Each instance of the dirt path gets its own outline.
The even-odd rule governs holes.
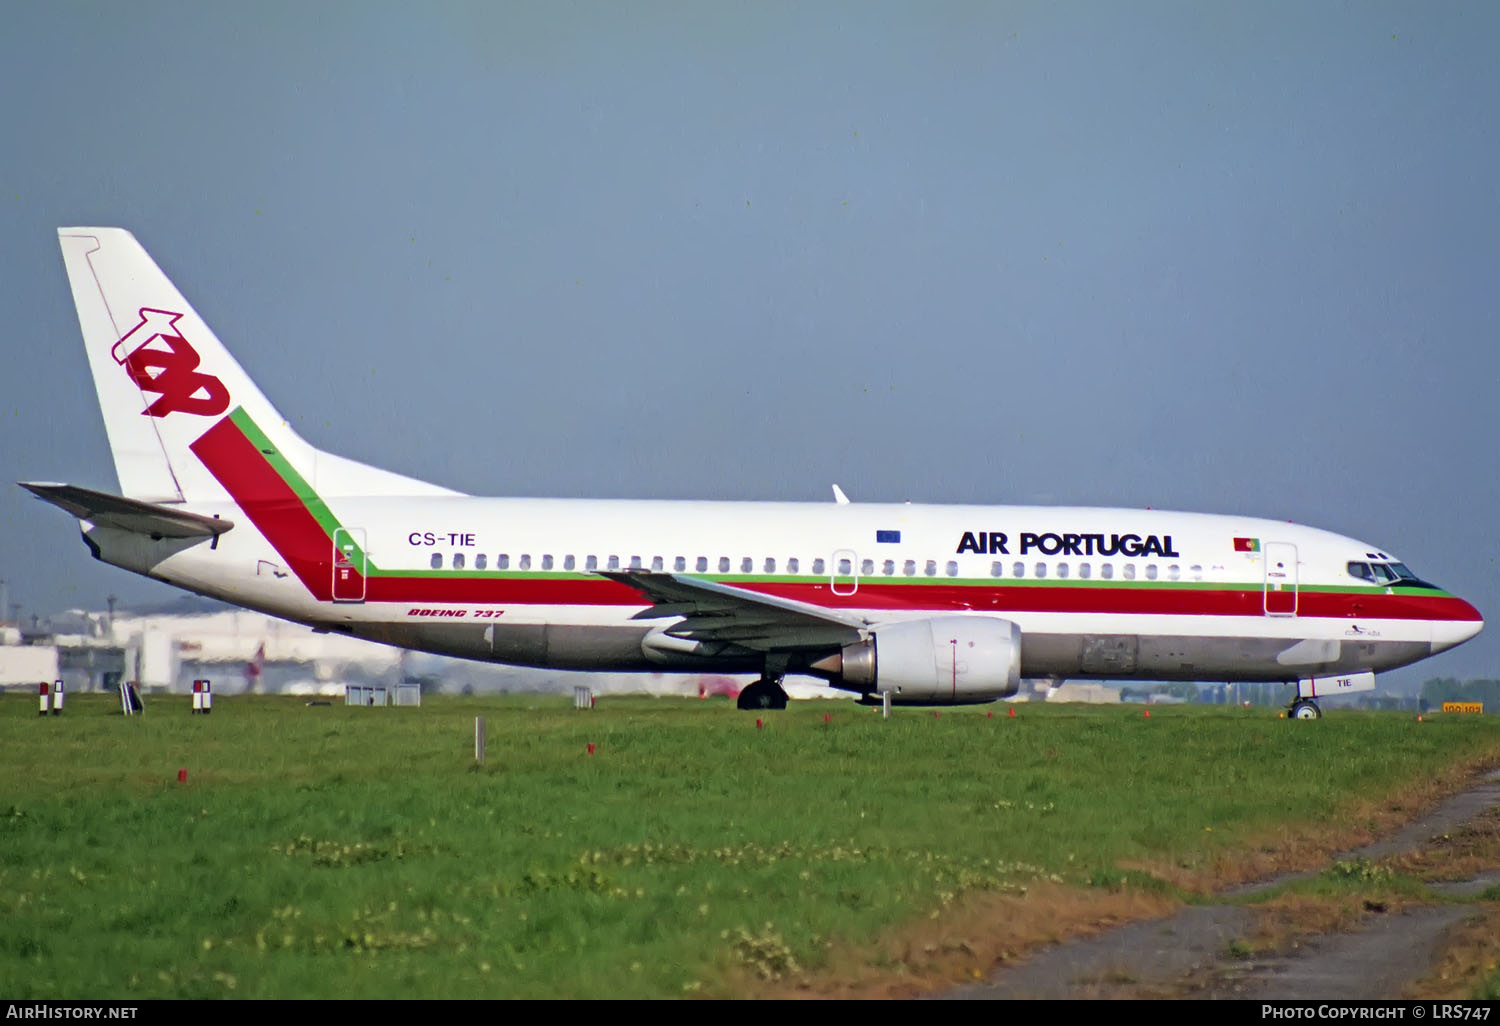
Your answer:
[[[1053,946],[980,982],[939,995],[945,998],[1045,998],[1182,996],[1247,999],[1397,998],[1431,974],[1450,932],[1476,914],[1478,907],[1463,904],[1411,905],[1390,912],[1375,907],[1350,930],[1294,941],[1289,951],[1261,958],[1234,954],[1254,927],[1255,911],[1242,904],[1192,905],[1167,918],[1134,923],[1097,936]],[[1500,809],[1500,771],[1495,771],[1388,837],[1335,858],[1341,860],[1416,858],[1449,842],[1451,834],[1492,809]],[[1467,880],[1435,884],[1433,889],[1459,899],[1475,896],[1500,880],[1500,866],[1488,858]],[[1314,874],[1288,874],[1224,893],[1226,898],[1247,897]]]

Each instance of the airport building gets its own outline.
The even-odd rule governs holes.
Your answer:
[[[553,692],[571,694],[575,686],[586,685],[596,694],[651,694],[713,697],[734,694],[754,676],[733,677],[717,674],[585,674],[473,662],[403,650],[334,633],[321,632],[270,616],[195,599],[183,605],[197,611],[101,612],[74,610],[25,625],[0,625],[0,688],[34,690],[41,681],[62,680],[68,692],[117,691],[121,681],[133,681],[146,693],[191,694],[193,680],[209,678],[218,697],[247,693],[344,696],[347,685],[393,689],[396,684],[416,682],[427,693]],[[798,697],[844,696],[810,681],[798,686]]]

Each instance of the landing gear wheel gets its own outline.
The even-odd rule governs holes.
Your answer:
[[[1321,718],[1321,711],[1317,703],[1309,699],[1299,699],[1292,704],[1289,718],[1304,720],[1314,720]]]
[[[781,686],[779,679],[769,680],[763,678],[741,690],[737,700],[737,708],[744,710],[784,710],[787,706],[788,696]]]

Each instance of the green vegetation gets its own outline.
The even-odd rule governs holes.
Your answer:
[[[559,698],[428,699],[424,708],[306,707],[300,699],[219,697],[212,717],[189,716],[187,697],[152,700],[144,716],[125,719],[109,696],[72,695],[66,716],[40,719],[30,695],[0,698],[0,992],[10,997],[627,997],[725,994],[730,979],[794,978],[827,962],[829,948],[867,946],[881,931],[936,914],[968,890],[1021,892],[1040,878],[1086,887],[1163,888],[1140,865],[1206,866],[1216,855],[1281,836],[1284,827],[1357,823],[1375,801],[1466,759],[1500,760],[1500,727],[1493,716],[1431,718],[1342,711],[1310,724],[1234,708],[1042,707],[942,710],[899,710],[891,720],[845,703],[799,703],[786,713],[740,713],[721,701],[606,699],[588,713]],[[487,717],[488,760],[473,765],[473,718]]]
[[[1422,685],[1421,698],[1431,709],[1439,709],[1444,702],[1477,702],[1484,703],[1486,710],[1500,712],[1500,680],[1490,679],[1476,679],[1460,681],[1455,678],[1431,678]]]

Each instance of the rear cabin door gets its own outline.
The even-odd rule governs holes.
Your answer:
[[[332,595],[335,602],[364,602],[366,593],[366,537],[364,529],[338,527],[333,538],[332,585]]]
[[[1296,545],[1289,543],[1269,542],[1265,544],[1264,559],[1264,610],[1267,615],[1296,616],[1298,609],[1298,561]]]

